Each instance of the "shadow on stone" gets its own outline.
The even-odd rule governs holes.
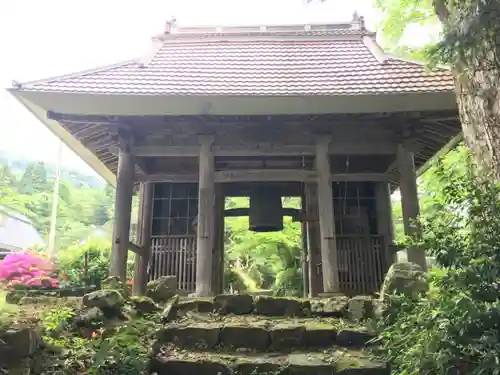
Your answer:
[[[368,332],[359,331],[353,330],[342,330],[338,332],[336,339],[336,344],[343,347],[354,347],[358,348],[362,347],[367,346],[368,342],[374,338],[374,335]]]
[[[295,299],[289,298],[285,298],[265,296],[258,296],[255,300],[254,309],[256,314],[268,316],[304,316],[304,310],[310,310],[310,305],[309,301],[303,301]]]
[[[219,340],[220,329],[217,325],[207,324],[196,324],[198,325],[182,326],[175,326],[164,328],[158,332],[158,338],[165,343],[173,343],[180,347],[212,348],[216,346]]]
[[[151,372],[160,375],[231,375],[232,373],[231,369],[224,364],[207,360],[178,359],[172,360],[158,358],[153,360],[151,366]]]
[[[221,330],[220,337],[220,343],[226,347],[239,348],[243,348],[259,350],[264,350],[269,346],[270,340],[269,332],[265,328],[233,325],[227,325]]]
[[[299,347],[303,344],[305,332],[306,330],[304,326],[300,326],[292,324],[279,324],[274,326],[269,330],[270,336],[270,348],[279,350],[281,349],[294,348]]]

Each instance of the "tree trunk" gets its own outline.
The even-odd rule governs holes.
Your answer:
[[[480,172],[491,173],[492,178],[500,179],[500,66],[499,62],[500,48],[497,43],[497,48],[484,52],[484,56],[476,56],[474,63],[469,66],[462,61],[457,61],[454,71],[458,109],[465,141],[472,153]],[[450,21],[452,13],[446,0],[433,0],[434,11],[444,28]]]
[[[455,75],[456,79],[457,102],[463,131],[466,144],[472,151],[476,164],[482,172],[492,173],[494,178],[500,178],[500,71],[499,67],[494,68],[490,67],[489,69],[475,72],[468,72],[461,69],[461,73]]]

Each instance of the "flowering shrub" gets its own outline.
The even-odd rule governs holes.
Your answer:
[[[27,251],[20,253],[9,253],[0,263],[0,283],[8,287],[18,285],[40,287],[50,287],[54,288],[58,287],[58,280],[50,276],[54,270],[52,262],[44,256],[31,251]]]

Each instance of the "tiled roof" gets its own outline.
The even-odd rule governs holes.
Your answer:
[[[233,96],[244,95],[257,96],[352,95],[367,94],[453,91],[453,81],[449,71],[427,72],[421,64],[384,56],[373,42],[367,43],[366,38],[372,38],[372,34],[368,34],[359,28],[339,28],[285,32],[281,31],[271,32],[264,29],[254,33],[220,32],[197,32],[171,33],[160,38],[162,43],[146,62],[129,62],[100,69],[22,85],[22,90],[115,94],[171,95],[210,95]]]

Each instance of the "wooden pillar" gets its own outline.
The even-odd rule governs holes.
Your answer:
[[[337,248],[335,233],[335,226],[332,187],[330,177],[331,175],[328,150],[329,144],[329,139],[322,139],[317,143],[316,158],[316,166],[318,174],[318,194],[319,216],[321,243],[321,258],[323,278],[323,285],[324,293],[340,293]]]
[[[213,256],[212,252],[213,246],[213,227],[212,222],[214,207],[215,190],[214,181],[214,157],[211,148],[213,141],[213,137],[209,136],[201,136],[199,139],[200,143],[199,170],[199,195],[197,241],[196,278],[196,295],[201,297],[206,296],[211,296],[213,292],[212,283],[212,266]]]
[[[383,237],[384,262],[385,261],[384,267],[387,269],[394,260],[394,254],[389,252],[390,246],[393,242],[393,233],[392,210],[392,204],[390,194],[390,188],[388,183],[384,182],[375,183],[376,212],[377,218],[377,233]]]
[[[309,286],[309,279],[310,281],[309,272],[310,267],[309,264],[309,255],[307,233],[307,221],[303,219],[301,225],[302,254],[301,261],[302,274],[303,288],[303,297],[306,298],[309,296],[310,287]],[[305,216],[305,198],[303,195],[302,200],[302,215],[304,219]]]
[[[140,204],[139,208],[137,240],[139,245],[143,250],[143,255],[141,256],[137,254],[135,258],[134,282],[132,291],[133,295],[140,296],[145,295],[147,291],[148,274],[147,270],[151,255],[151,235],[152,223],[153,201],[153,193],[154,195],[153,183],[143,182],[140,186]]]
[[[215,208],[213,224],[214,228],[213,265],[212,281],[213,291],[215,294],[219,294],[223,293],[224,285],[224,219],[225,197],[224,197],[221,184],[217,184],[215,187]]]
[[[126,277],[126,267],[129,243],[130,239],[130,229],[132,202],[134,178],[134,158],[131,152],[131,138],[121,136],[118,155],[117,182],[115,200],[115,212],[112,249],[111,253],[110,276],[116,276],[125,281]]]
[[[418,236],[420,232],[420,227],[413,222],[419,217],[419,204],[417,186],[417,180],[414,162],[414,158],[413,153],[400,144],[398,147],[397,159],[400,178],[400,186],[402,210],[405,235],[410,236]],[[420,265],[425,271],[426,265],[425,251],[422,249],[412,248],[407,250],[407,255],[408,261]]]
[[[306,229],[308,256],[308,270],[309,284],[308,297],[316,297],[322,290],[322,281],[320,277],[319,269],[321,264],[320,246],[319,235],[318,199],[317,194],[317,185],[314,183],[306,183],[305,186],[306,223]]]

